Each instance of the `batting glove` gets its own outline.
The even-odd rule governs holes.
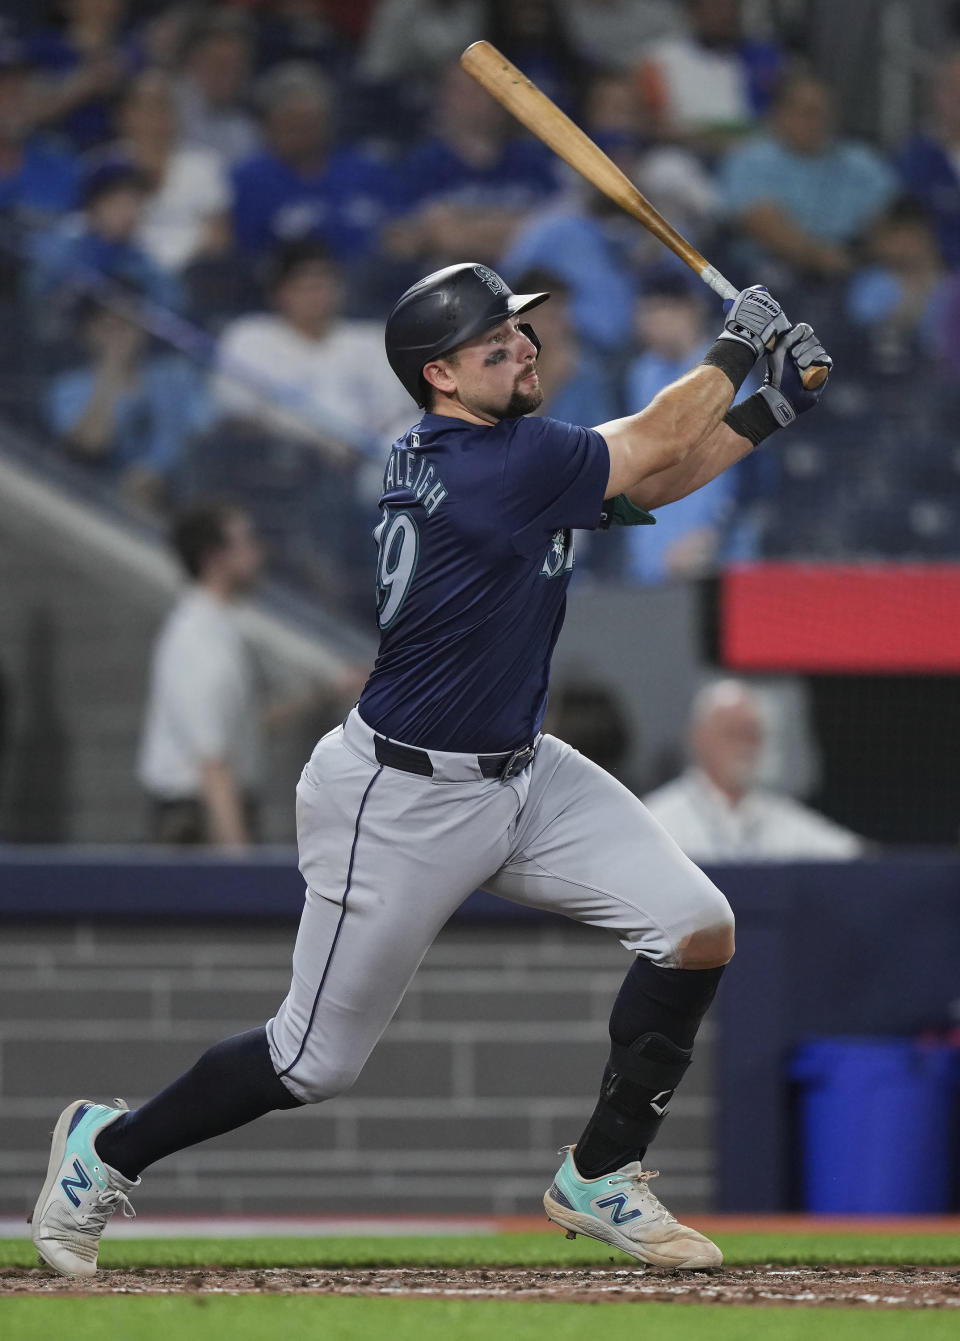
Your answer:
[[[806,323],[798,323],[778,339],[766,360],[767,368],[763,386],[758,394],[764,398],[780,425],[786,426],[819,402],[833,365],[833,360],[827,353],[810,325]],[[814,365],[826,367],[829,375],[817,386],[809,389],[803,385],[802,375]]]
[[[741,291],[730,303],[726,313],[723,330],[718,338],[736,341],[752,350],[755,358],[764,354],[778,336],[790,330],[791,323],[778,302],[763,286],[755,285]]]

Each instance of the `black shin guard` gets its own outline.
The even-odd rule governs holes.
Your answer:
[[[659,1033],[646,1033],[627,1048],[614,1044],[604,1076],[598,1103],[574,1149],[574,1160],[581,1175],[588,1178],[598,1177],[631,1161],[641,1159],[654,1138],[665,1115],[668,1103],[692,1060],[692,1049],[679,1048]]]
[[[639,957],[627,974],[610,1018],[611,1054],[605,1070],[598,1103],[574,1150],[574,1160],[582,1177],[596,1178],[643,1156],[656,1135],[669,1101],[691,1062],[694,1037],[719,983],[723,967],[704,970],[666,970]]]

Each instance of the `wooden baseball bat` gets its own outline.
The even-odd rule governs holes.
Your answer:
[[[686,240],[656,209],[604,152],[546,95],[488,41],[481,40],[469,45],[460,58],[461,66],[504,107],[552,150],[595,187],[636,219],[674,253],[723,299],[733,299],[739,291]],[[829,373],[826,367],[815,365],[804,373],[802,379],[805,386],[812,389],[821,384]]]

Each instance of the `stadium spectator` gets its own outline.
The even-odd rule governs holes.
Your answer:
[[[110,138],[112,103],[126,81],[143,63],[142,47],[129,26],[126,0],[64,0],[54,8],[59,12],[60,26],[40,28],[26,38],[32,59],[45,74],[45,92],[42,103],[43,123],[59,131],[77,151],[86,151]]]
[[[631,527],[626,533],[626,574],[631,580],[650,585],[670,580],[699,577],[712,570],[720,560],[754,558],[757,545],[748,516],[736,516],[740,466],[734,466],[694,493],[657,511],[657,526]],[[637,306],[637,333],[643,349],[627,368],[625,379],[625,408],[632,413],[650,403],[657,393],[701,359],[713,340],[704,287],[669,271],[646,286]]]
[[[395,178],[383,163],[352,149],[334,147],[331,89],[326,80],[310,65],[290,63],[268,71],[258,87],[258,101],[263,114],[266,139],[265,150],[234,167],[234,221],[237,240],[246,251],[266,255],[279,244],[313,235],[321,237],[341,260],[362,260],[375,248],[382,224],[400,207]]]
[[[582,59],[594,67],[610,69],[633,69],[644,46],[668,35],[683,32],[684,24],[681,8],[674,0],[559,0],[560,12],[565,20],[570,41]]]
[[[575,180],[571,192],[526,218],[497,267],[510,280],[527,268],[547,269],[559,275],[569,288],[574,325],[585,346],[596,345],[607,355],[622,356],[632,343],[636,300],[646,275],[662,270],[663,247],[652,235],[634,225],[607,197]],[[623,72],[605,70],[594,73],[583,91],[581,114],[585,126],[622,170],[662,205],[693,240],[703,243],[713,226],[717,207],[716,192],[708,175],[687,150],[646,145],[642,112],[633,83]]]
[[[138,241],[150,184],[126,155],[112,152],[92,156],[86,163],[80,187],[82,213],[70,216],[31,239],[31,266],[27,285],[33,297],[50,301],[45,308],[36,308],[40,326],[47,329],[58,311],[73,301],[77,293],[99,277],[109,277],[134,286],[152,301],[169,308],[178,308],[183,294],[177,281],[148,255]]]
[[[665,36],[642,51],[637,76],[649,124],[661,139],[688,141],[707,151],[716,151],[751,128],[768,109],[783,60],[776,45],[751,39],[744,31],[742,0],[685,0],[689,31]]]
[[[179,120],[185,143],[215,152],[228,167],[250,157],[261,148],[261,136],[256,120],[246,106],[246,94],[255,52],[255,33],[245,16],[232,9],[214,9],[194,21],[185,34],[180,57],[180,73],[175,92]]]
[[[847,313],[852,322],[869,333],[867,359],[876,371],[906,370],[914,365],[918,355],[951,357],[951,351],[944,340],[948,303],[955,286],[944,267],[933,222],[922,205],[907,199],[900,201],[876,223],[867,238],[868,265],[853,277],[847,292]]]
[[[325,453],[336,451],[335,443],[345,443],[380,461],[385,447],[396,433],[408,428],[414,408],[386,361],[381,322],[350,320],[341,316],[343,289],[339,267],[322,242],[291,243],[276,256],[271,285],[272,312],[244,316],[227,325],[221,335],[218,352],[219,373],[214,382],[215,397],[224,416],[315,444]]]
[[[574,331],[570,311],[569,288],[560,276],[549,270],[532,269],[523,273],[517,280],[517,291],[527,293],[546,291],[551,294],[551,301],[537,310],[534,327],[542,346],[537,361],[537,369],[544,400],[537,413],[569,423],[590,426],[616,419],[620,411],[611,363],[594,350],[582,348]]]
[[[769,133],[732,150],[721,166],[721,182],[729,220],[749,241],[741,259],[747,273],[765,275],[772,287],[778,282],[773,265],[779,261],[784,278],[803,276],[824,277],[848,274],[854,264],[852,246],[883,212],[896,194],[896,177],[885,161],[868,146],[834,137],[832,95],[824,82],[810,73],[800,73],[787,78],[779,88],[772,115]]]
[[[485,10],[484,0],[381,0],[374,12],[359,59],[357,73],[361,78],[374,82],[416,81],[421,87],[430,88],[442,70],[482,33]]]
[[[0,211],[26,223],[46,222],[74,206],[77,193],[78,171],[75,158],[34,132],[39,110],[36,76],[23,45],[8,39],[0,41]]]
[[[347,4],[347,0],[258,0],[258,60],[261,69],[292,61],[309,63],[339,84],[341,76],[349,77],[349,66],[353,61],[352,44],[344,39],[342,27],[337,18]],[[356,10],[359,14],[370,0],[358,0]]]
[[[339,33],[354,43],[364,38],[367,32],[373,15],[383,0],[321,0],[323,11],[329,21]]]
[[[567,17],[558,0],[487,0],[485,21],[481,32],[556,103],[568,111],[572,110],[571,100],[580,78],[581,62],[578,51],[569,39]]]
[[[590,136],[608,152],[632,152],[634,160],[625,164],[632,179],[684,236],[704,247],[715,228],[719,211],[719,195],[713,176],[694,153],[680,146],[650,143],[649,129],[636,80],[629,72],[616,69],[596,71],[585,86],[580,115]],[[657,243],[649,248],[651,259],[657,258]]]
[[[173,528],[173,545],[191,581],[163,625],[154,648],[148,694],[136,774],[150,801],[149,835],[152,841],[181,844],[207,843],[235,848],[248,847],[256,837],[258,800],[263,768],[262,699],[258,666],[242,634],[235,611],[236,602],[256,584],[264,556],[250,520],[242,511],[229,505],[205,504],[179,516]]]
[[[433,113],[434,134],[413,151],[401,169],[408,211],[387,230],[386,241],[392,255],[416,262],[417,274],[467,256],[494,265],[528,211],[558,191],[553,163],[543,145],[529,137],[521,138],[504,109],[455,63],[446,70]]]
[[[960,267],[960,51],[954,50],[938,66],[932,85],[930,124],[914,136],[902,149],[896,163],[904,189],[928,209],[935,222],[944,260],[950,268]]]
[[[177,117],[171,81],[163,71],[149,70],[136,77],[128,86],[119,105],[118,124],[125,153],[140,172],[148,190],[137,236],[141,245],[158,265],[177,272],[198,260],[223,255],[231,246],[230,189],[224,165],[216,151],[179,143]]]
[[[630,221],[603,195],[585,187],[574,196],[532,215],[517,233],[496,268],[511,283],[526,269],[551,269],[562,278],[570,293],[570,308],[577,336],[585,345],[598,347],[606,356],[620,355],[631,340],[634,302],[640,286],[636,256],[640,229],[626,226]]]
[[[200,501],[176,518],[172,531],[173,546],[191,582],[165,621],[155,643],[137,763],[137,777],[150,802],[149,838],[157,842],[245,848],[257,840],[263,775],[264,733],[309,720],[314,736],[342,717],[346,701],[352,701],[364,679],[358,668],[349,668],[329,683],[310,683],[273,692],[243,634],[239,617],[239,601],[255,587],[263,566],[263,549],[249,516],[233,503]]]
[[[764,735],[763,718],[756,698],[743,683],[725,679],[708,686],[694,699],[689,728],[690,766],[680,777],[644,797],[644,802],[688,856],[697,862],[772,860],[840,860],[853,858],[864,852],[864,840],[793,799],[756,786]]]
[[[181,463],[190,435],[203,429],[210,417],[204,385],[196,367],[177,355],[151,350],[147,334],[130,316],[86,298],[79,305],[76,322],[80,344],[86,356],[81,364],[54,377],[46,394],[49,425],[73,457],[101,471],[105,478],[117,482],[127,499],[155,511],[168,504],[171,478]]]

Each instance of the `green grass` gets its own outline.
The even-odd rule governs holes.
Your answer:
[[[949,1313],[858,1312],[848,1309],[759,1308],[619,1303],[590,1306],[561,1303],[358,1299],[302,1296],[166,1297],[7,1299],[0,1302],[0,1330],[9,1341],[49,1341],[54,1337],[75,1341],[171,1341],[314,1341],[499,1341],[586,1341],[599,1330],[604,1341],[635,1341],[646,1336],[661,1341],[957,1341],[957,1318]]]
[[[882,1312],[853,1310],[610,1302],[597,1305],[527,1301],[394,1299],[262,1294],[258,1295],[149,1295],[0,1297],[0,1336],[11,1341],[45,1341],[66,1336],[72,1341],[101,1341],[108,1336],[128,1341],[296,1341],[508,1341],[585,1341],[598,1330],[605,1341],[634,1341],[647,1334],[659,1341],[957,1341],[959,1319],[951,1312]],[[297,1238],[106,1240],[101,1250],[101,1264],[106,1268],[188,1267],[531,1266],[627,1265],[632,1261],[592,1240],[567,1241],[558,1232],[466,1237]],[[730,1265],[770,1262],[791,1263],[960,1264],[960,1235],[796,1235],[727,1234],[719,1239]],[[26,1239],[0,1239],[0,1267],[33,1267],[37,1261],[32,1246]]]
[[[591,1239],[566,1240],[560,1231],[457,1237],[352,1237],[205,1239],[105,1239],[99,1256],[103,1268],[155,1266],[178,1268],[212,1266],[251,1267],[309,1267],[422,1266],[450,1267],[519,1266],[564,1267],[631,1263],[630,1258]],[[921,1234],[900,1236],[861,1234],[719,1234],[718,1241],[730,1266],[764,1263],[797,1264],[960,1265],[960,1235]],[[0,1240],[0,1267],[28,1267],[36,1265],[36,1253],[27,1238]]]

